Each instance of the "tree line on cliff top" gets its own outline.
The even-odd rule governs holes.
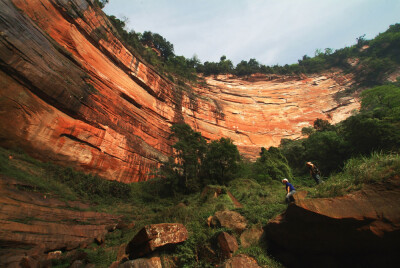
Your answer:
[[[281,66],[282,65],[267,66],[258,62],[256,59],[252,58],[249,61],[243,60],[235,66],[225,55],[222,55],[219,62],[208,62],[201,63],[200,59],[195,55],[191,58],[175,55],[173,44],[157,33],[153,33],[148,31],[141,33],[126,29],[126,20],[119,19],[111,15],[109,19],[116,29],[122,40],[127,46],[132,48],[147,62],[152,65],[160,72],[164,74],[173,82],[177,79],[185,81],[196,81],[198,77],[197,74],[209,75],[228,74],[232,74],[240,76],[245,76],[257,73],[267,74],[296,75],[303,73],[318,73],[334,67],[340,68],[346,71],[355,73],[357,82],[364,85],[371,86],[379,84],[384,80],[384,76],[387,72],[400,64],[400,24],[391,25],[387,31],[381,33],[371,40],[366,40],[364,35],[356,38],[356,44],[354,45],[333,51],[331,48],[317,49],[313,57],[305,55],[294,64]],[[356,65],[350,63],[349,59],[359,59]]]

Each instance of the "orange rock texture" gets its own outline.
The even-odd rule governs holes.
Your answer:
[[[337,122],[347,117],[353,109],[357,109],[359,105],[353,98],[338,103],[333,96],[352,84],[351,75],[345,75],[338,70],[321,75],[296,77],[270,76],[253,76],[245,79],[223,76],[206,78],[207,86],[195,88],[187,91],[180,89],[127,49],[117,36],[106,16],[91,1],[81,0],[66,1],[56,0],[5,0],[0,2],[0,145],[22,147],[33,155],[98,174],[108,179],[126,182],[135,182],[150,179],[149,172],[160,165],[172,152],[169,128],[173,123],[184,120],[208,139],[231,137],[243,154],[251,158],[257,157],[260,148],[279,144],[281,138],[297,138],[301,136],[301,128],[310,125],[317,117]]]
[[[0,267],[46,267],[38,265],[27,266],[19,265],[24,258],[31,258],[37,262],[47,259],[48,254],[46,253],[61,250],[68,251],[89,245],[95,241],[104,241],[104,237],[108,233],[107,229],[117,225],[120,220],[121,216],[107,214],[90,211],[83,211],[89,207],[85,204],[76,202],[66,202],[53,198],[49,198],[42,194],[32,191],[32,186],[18,182],[14,180],[0,175],[0,243],[2,246],[0,249]]]

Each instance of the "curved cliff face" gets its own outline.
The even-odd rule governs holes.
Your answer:
[[[359,103],[353,98],[343,99],[339,102],[335,100],[335,94],[350,86],[353,82],[350,75],[345,75],[339,71],[333,71],[320,75],[296,77],[268,75],[254,75],[245,79],[240,79],[230,76],[219,76],[215,78],[211,77],[206,78],[208,88],[199,89],[198,94],[209,102],[200,101],[199,109],[191,114],[185,114],[185,120],[192,123],[204,136],[213,139],[224,137],[231,137],[242,153],[251,158],[258,156],[261,147],[279,146],[281,138],[297,139],[301,137],[301,128],[312,125],[316,118],[321,118],[336,123],[350,116],[352,111],[359,108]]]
[[[352,99],[339,105],[332,96],[352,84],[351,76],[345,76],[338,71],[319,76],[305,77],[280,77],[254,76],[246,80],[229,77],[206,78],[208,85],[183,92],[144,63],[125,47],[113,33],[112,26],[104,14],[89,1],[81,0],[5,0],[0,2],[0,144],[8,146],[19,146],[42,158],[73,165],[111,179],[126,182],[148,180],[148,172],[172,153],[169,128],[172,123],[184,120],[208,139],[231,137],[244,155],[251,157],[257,156],[261,146],[267,147],[279,144],[281,138],[299,138],[301,128],[310,124],[318,117],[338,122],[348,116],[351,110],[358,108],[358,103]]]
[[[400,247],[400,205],[400,178],[396,176],[384,183],[377,183],[366,186],[361,190],[342,197],[296,200],[296,204],[290,204],[285,212],[269,222],[265,228],[266,234],[271,252],[275,252],[277,258],[289,267],[384,267],[397,264],[397,254]]]

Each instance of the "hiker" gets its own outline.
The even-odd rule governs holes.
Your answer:
[[[291,183],[289,183],[288,179],[284,178],[282,181],[283,185],[284,183],[286,187],[286,193],[287,191],[286,198],[286,203],[294,202],[295,201],[293,195],[296,191],[294,187]]]
[[[317,184],[320,184],[321,182],[320,176],[321,174],[318,168],[311,162],[307,162],[306,165],[309,169],[310,170],[310,174],[314,180],[315,180]]]

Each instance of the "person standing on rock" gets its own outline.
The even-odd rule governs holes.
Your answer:
[[[318,168],[311,162],[307,162],[306,165],[309,169],[310,170],[310,174],[314,180],[315,180],[317,184],[320,184],[321,182],[320,174],[321,176],[321,174]]]
[[[294,187],[291,183],[289,183],[288,179],[284,178],[282,181],[283,184],[285,184],[287,194],[286,195],[286,202],[288,203],[293,202],[295,201],[293,195],[296,191]]]

